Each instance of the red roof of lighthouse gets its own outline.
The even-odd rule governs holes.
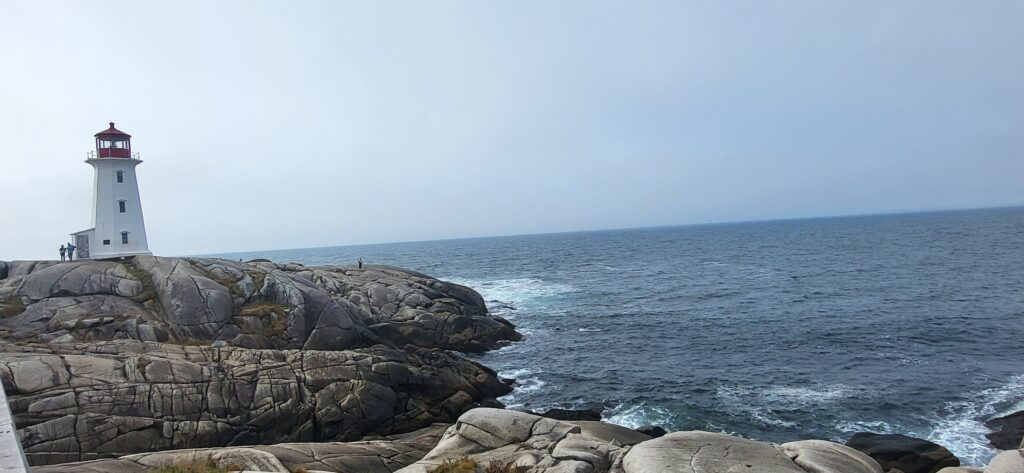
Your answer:
[[[96,134],[94,136],[98,137],[121,136],[126,137],[130,137],[130,135],[119,130],[115,128],[114,122],[109,122],[109,128]]]

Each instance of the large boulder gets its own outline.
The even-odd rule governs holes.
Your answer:
[[[398,348],[409,346],[477,352],[492,349],[521,338],[512,325],[500,317],[489,315],[481,297],[469,288],[441,281],[413,271],[376,266],[359,269],[338,266],[310,268],[294,264],[280,265],[264,261],[246,263],[222,259],[139,256],[125,262],[79,261],[65,263],[21,261],[4,263],[5,278],[0,278],[0,338],[22,342],[58,342],[124,339],[184,343],[220,341],[247,348],[341,350],[385,344]]]
[[[846,442],[848,446],[865,453],[878,462],[886,471],[897,470],[903,473],[935,473],[945,467],[955,467],[960,465],[960,461],[954,454],[944,447],[929,441],[912,437],[896,434],[879,434],[862,432],[854,435]]]
[[[397,473],[427,473],[446,461],[467,457],[484,467],[494,464],[520,467],[531,473],[672,473],[882,473],[881,467],[867,455],[845,446],[825,441],[800,441],[780,446],[726,435],[706,432],[677,432],[655,439],[624,427],[593,421],[559,421],[522,412],[484,408],[478,408],[465,413],[447,431],[435,447],[419,461],[402,469]],[[508,468],[494,471],[521,471]]]
[[[1003,450],[1014,450],[1020,448],[1024,448],[1024,411],[1020,411],[1015,413],[991,419],[984,424],[993,431],[986,435],[992,445],[998,449]]]
[[[414,430],[438,422],[452,422],[464,411],[511,391],[490,369],[446,352],[422,349],[404,352],[382,346],[342,351],[255,350],[233,347],[187,346],[122,340],[87,344],[59,345],[50,350],[0,344],[0,379],[6,389],[24,450],[32,465],[60,463],[172,449],[265,444],[304,441],[352,441],[368,435],[386,435]]]
[[[600,429],[588,428],[585,432],[580,426],[567,422],[545,418],[522,412],[487,408],[478,408],[463,414],[456,423],[447,430],[438,444],[421,461],[397,471],[401,473],[425,473],[431,471],[446,460],[467,457],[474,459],[481,465],[498,464],[525,467],[528,471],[567,472],[607,472],[624,452],[622,444],[608,438],[618,436],[610,431],[620,428],[622,436],[637,435],[628,428],[609,425]]]
[[[655,473],[677,471],[700,473],[722,473],[736,471],[755,471],[761,473],[807,473],[798,466],[784,453],[770,444],[717,433],[690,431],[688,432],[675,432],[634,446],[625,456],[623,463],[624,471],[631,473]]]
[[[882,467],[873,459],[867,455],[850,447],[831,442],[819,440],[804,440],[782,444],[781,449],[799,466],[809,472],[848,472],[883,473]]]
[[[989,464],[984,473],[1020,473],[1024,472],[1024,449],[1017,449],[1003,452],[997,455]]]

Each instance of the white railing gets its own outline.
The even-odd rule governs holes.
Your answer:
[[[28,473],[28,464],[22,448],[14,421],[3,387],[0,385],[0,473]]]
[[[87,159],[107,159],[98,155],[96,151],[95,150],[87,152]],[[141,160],[139,152],[132,152],[129,158],[115,158],[118,159],[126,159]]]

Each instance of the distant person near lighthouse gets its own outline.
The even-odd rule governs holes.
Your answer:
[[[73,260],[73,255],[76,248],[73,244],[69,243],[67,243],[66,248],[67,254],[67,258],[68,262]]]
[[[360,257],[359,257],[357,262],[358,266],[358,269],[362,269],[363,267],[363,259]]]
[[[65,261],[66,259],[65,255],[66,253],[66,249],[64,245],[61,245],[59,249],[59,252],[61,261]]]

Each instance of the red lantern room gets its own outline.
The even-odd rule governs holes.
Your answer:
[[[110,122],[109,128],[96,134],[96,156],[100,158],[131,158],[130,135],[115,128],[114,122]]]

